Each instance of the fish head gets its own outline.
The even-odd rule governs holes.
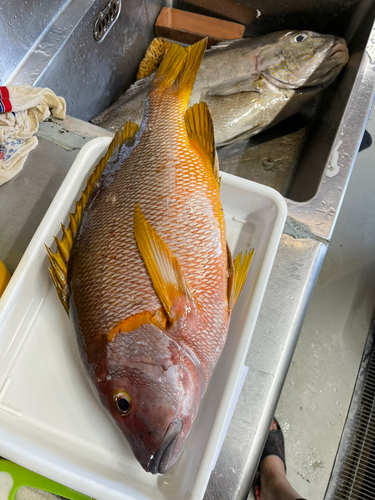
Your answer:
[[[257,60],[257,71],[262,75],[272,84],[279,88],[285,88],[308,91],[314,90],[318,87],[323,88],[330,84],[348,61],[349,57],[348,49],[344,39],[331,35],[323,35],[310,31],[289,31],[278,34],[278,40],[274,43],[265,45],[259,52]]]
[[[152,473],[164,473],[174,464],[182,450],[185,441],[197,413],[205,385],[203,373],[199,365],[177,342],[166,335],[164,331],[152,324],[144,324],[132,332],[118,333],[112,342],[108,344],[107,354],[98,367],[96,374],[100,399],[127,439],[137,459],[145,470]]]

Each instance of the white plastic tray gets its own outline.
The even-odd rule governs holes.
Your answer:
[[[197,500],[203,498],[234,398],[235,388],[240,376],[286,217],[286,205],[282,196],[272,189],[226,173],[222,173],[221,196],[226,219],[228,243],[234,256],[242,249],[254,247],[256,251],[245,286],[234,310],[226,345],[203,400],[197,417],[180,458],[169,473],[154,476],[145,472],[135,459],[125,439],[108,417],[95,398],[80,361],[68,317],[60,303],[49,275],[44,243],[52,245],[54,234],[60,235],[60,221],[68,222],[68,215],[85,184],[89,172],[107,148],[111,138],[99,138],[91,141],[82,148],[27,249],[0,302],[0,455],[32,470],[99,500],[131,499],[142,500]]]

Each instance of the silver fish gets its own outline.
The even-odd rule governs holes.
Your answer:
[[[223,42],[207,51],[198,73],[189,103],[191,106],[201,101],[206,102],[211,112],[215,130],[216,146],[223,146],[244,140],[296,113],[308,102],[332,82],[348,61],[349,55],[345,40],[331,35],[323,35],[309,31],[282,31],[251,39],[245,39]],[[110,107],[91,120],[95,124],[115,132],[128,120],[140,124],[144,114],[146,97],[153,78],[153,74],[136,83]]]

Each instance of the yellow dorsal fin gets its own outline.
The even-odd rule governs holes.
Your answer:
[[[195,305],[190,287],[184,275],[177,258],[171,251],[163,240],[148,222],[144,216],[138,204],[135,206],[134,225],[134,233],[140,253],[142,257],[149,275],[163,308],[167,315],[170,322],[173,322],[179,309],[184,312],[187,300],[191,305]],[[175,304],[178,298],[184,298],[184,304]]]
[[[173,85],[177,88],[184,91],[187,99],[186,104],[187,104],[193,85],[207,45],[207,39],[203,39],[192,46],[185,48],[177,44],[172,44],[169,48],[156,74],[151,87],[151,92],[156,90],[168,88]]]
[[[214,137],[214,129],[211,115],[208,108],[207,103],[201,102],[189,108],[188,109],[185,114],[185,123],[187,132],[191,142],[197,146],[207,158],[210,164],[218,184],[219,183],[218,176],[219,171],[218,166],[218,158],[216,153]]]
[[[233,291],[229,306],[232,311],[237,300],[244,285],[246,278],[254,253],[254,249],[249,250],[251,251],[245,253],[243,260],[241,251],[233,261],[234,274],[233,287]]]
[[[127,122],[122,128],[118,130],[109,146],[105,155],[99,162],[88,179],[85,190],[83,191],[80,199],[76,203],[76,208],[74,213],[69,213],[70,221],[67,229],[61,224],[63,234],[60,240],[54,237],[57,248],[55,254],[47,247],[48,258],[51,264],[50,273],[60,299],[68,313],[68,299],[67,272],[70,253],[77,230],[82,217],[83,211],[87,204],[87,202],[103,172],[109,160],[116,151],[118,146],[129,145],[133,142],[135,135],[139,128],[139,126],[131,122]]]

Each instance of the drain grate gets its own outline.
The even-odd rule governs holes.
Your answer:
[[[375,356],[374,339],[375,321],[373,317],[353,395],[347,418],[326,495],[324,500],[375,500]]]

